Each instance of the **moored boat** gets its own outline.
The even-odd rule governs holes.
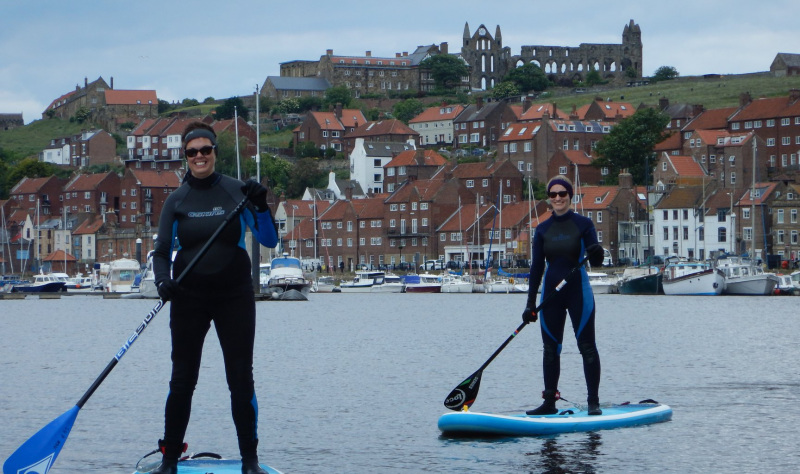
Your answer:
[[[50,293],[66,291],[66,282],[50,274],[39,274],[34,276],[33,282],[25,282],[14,284],[10,292]]]
[[[633,295],[647,295],[664,294],[662,281],[663,275],[660,268],[655,266],[645,266],[643,267],[630,267],[625,269],[621,278],[618,284],[620,294]]]
[[[449,273],[442,276],[442,280],[441,293],[472,293],[474,283],[472,277],[468,275],[460,275]]]
[[[724,284],[723,294],[730,295],[771,295],[780,280],[773,274],[764,272],[762,268],[750,259],[737,256],[727,256],[716,260],[716,268],[720,269],[724,274],[725,286]]]
[[[680,262],[669,262],[665,268],[662,284],[665,295],[720,295],[724,287],[724,273],[720,270],[712,267],[710,264],[702,262],[690,262],[680,261]]]
[[[442,276],[427,273],[416,275],[407,275],[404,280],[405,282],[405,293],[441,293],[442,283]]]
[[[339,287],[342,293],[365,293],[380,292],[399,293],[404,291],[404,284],[400,277],[380,271],[357,271],[356,275],[352,281],[342,282]]]
[[[271,260],[269,279],[267,285],[267,292],[272,295],[272,299],[290,299],[294,300],[303,299],[307,299],[307,295],[310,293],[313,281],[305,277],[302,267],[300,259],[284,254]]]
[[[130,293],[133,291],[136,278],[140,272],[141,266],[137,260],[124,258],[112,261],[108,265],[108,270],[107,279],[104,290],[107,292],[118,293]]]
[[[612,293],[612,290],[616,288],[616,283],[607,273],[601,272],[593,272],[587,272],[589,279],[589,283],[594,294],[605,294]]]

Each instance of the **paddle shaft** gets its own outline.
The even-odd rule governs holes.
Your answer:
[[[81,408],[115,367],[119,361],[125,354],[130,347],[163,307],[166,302],[160,298],[156,305],[147,315],[131,336],[127,339],[118,352],[79,400],[76,405]],[[177,278],[176,280],[179,284],[185,277],[208,251],[217,238],[225,229],[230,222],[240,214],[248,202],[248,198],[246,196],[226,217],[200,250],[188,264]]]
[[[578,269],[582,267],[588,258],[589,257],[584,257],[578,264],[577,266],[573,267],[570,271],[555,288],[555,290],[547,295],[542,301],[532,312],[537,313],[543,308],[545,304],[549,302],[555,294],[561,290],[566,284],[568,280]],[[516,329],[489,358],[476,372],[476,374],[481,373],[502,351],[525,326],[530,323],[523,321]]]

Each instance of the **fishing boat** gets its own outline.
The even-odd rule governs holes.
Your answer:
[[[725,284],[724,274],[720,269],[714,268],[709,263],[701,262],[675,261],[668,261],[664,271],[662,284],[665,295],[721,295]]]
[[[620,294],[631,295],[645,295],[664,294],[663,287],[663,273],[659,267],[655,266],[642,266],[638,267],[629,267],[625,269],[618,284]]]
[[[383,271],[365,271],[357,271],[353,280],[342,282],[339,287],[342,293],[399,293],[403,292],[405,287],[404,282],[401,277],[391,274],[387,274]]]
[[[39,293],[49,293],[62,292],[66,291],[65,282],[50,274],[43,274],[41,273],[34,276],[34,281],[32,282],[27,281],[25,282],[14,284],[10,292]]]
[[[417,275],[407,275],[404,280],[405,282],[405,293],[441,293],[442,283],[442,276],[434,274],[425,273]]]
[[[298,300],[306,299],[311,290],[313,282],[305,276],[300,259],[288,256],[287,252],[280,257],[273,258],[270,264],[270,270],[269,279],[267,285],[267,293],[271,294],[273,299]]]
[[[66,282],[65,287],[68,292],[72,293],[76,292],[83,293],[91,292],[95,290],[95,283],[92,277],[85,275],[79,274],[73,277],[69,277]]]
[[[723,294],[730,295],[771,295],[778,284],[779,280],[776,275],[769,273],[765,273],[760,265],[758,265],[751,259],[738,256],[726,256],[716,260],[716,268],[720,269],[724,274],[724,285]]]
[[[789,295],[800,296],[800,285],[795,285],[792,279],[791,275],[775,275],[779,278],[779,282],[774,291],[775,295]]]
[[[442,276],[441,293],[472,293],[474,282],[471,276],[449,273]]]
[[[601,272],[594,272],[588,271],[589,283],[594,294],[605,294],[612,293],[612,291],[616,289],[617,284],[607,273]]]

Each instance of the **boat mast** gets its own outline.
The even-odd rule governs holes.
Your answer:
[[[750,215],[751,221],[751,248],[750,257],[752,262],[755,262],[755,202],[756,194],[755,190],[756,186],[756,166],[757,144],[756,136],[754,134],[753,139],[752,177],[751,198],[751,211]]]
[[[5,243],[8,249],[8,260],[10,264],[11,270],[11,274],[15,273],[14,272],[13,263],[13,259],[11,254],[11,250],[9,236],[7,232],[6,222],[5,218],[4,207],[0,207],[0,214],[2,217],[2,229],[4,237]],[[3,268],[3,272],[5,273],[5,268]]]
[[[39,242],[40,222],[40,218],[39,209],[40,201],[37,197],[36,206],[36,212],[37,226],[36,231],[34,235],[35,241],[35,246],[37,266],[40,274],[42,273],[41,266],[40,247]]]
[[[241,173],[240,160],[239,145],[238,122],[238,113],[237,106],[234,106],[235,135],[236,142],[235,145],[236,154],[237,170],[237,179],[241,181]]]

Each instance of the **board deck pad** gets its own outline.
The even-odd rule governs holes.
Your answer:
[[[591,431],[636,426],[671,420],[673,410],[667,405],[656,403],[640,403],[638,404],[625,404],[602,407],[603,415],[589,416],[586,410],[571,408],[560,410],[559,414],[539,416],[534,416],[522,414],[506,415],[475,412],[460,412],[446,413],[439,418],[438,426],[444,435],[461,436],[534,436],[573,432]]]
[[[178,474],[241,474],[241,460],[202,459],[192,459],[178,462]],[[282,474],[281,472],[262,463],[259,465],[266,471],[271,474]],[[144,474],[137,470],[132,474]]]

